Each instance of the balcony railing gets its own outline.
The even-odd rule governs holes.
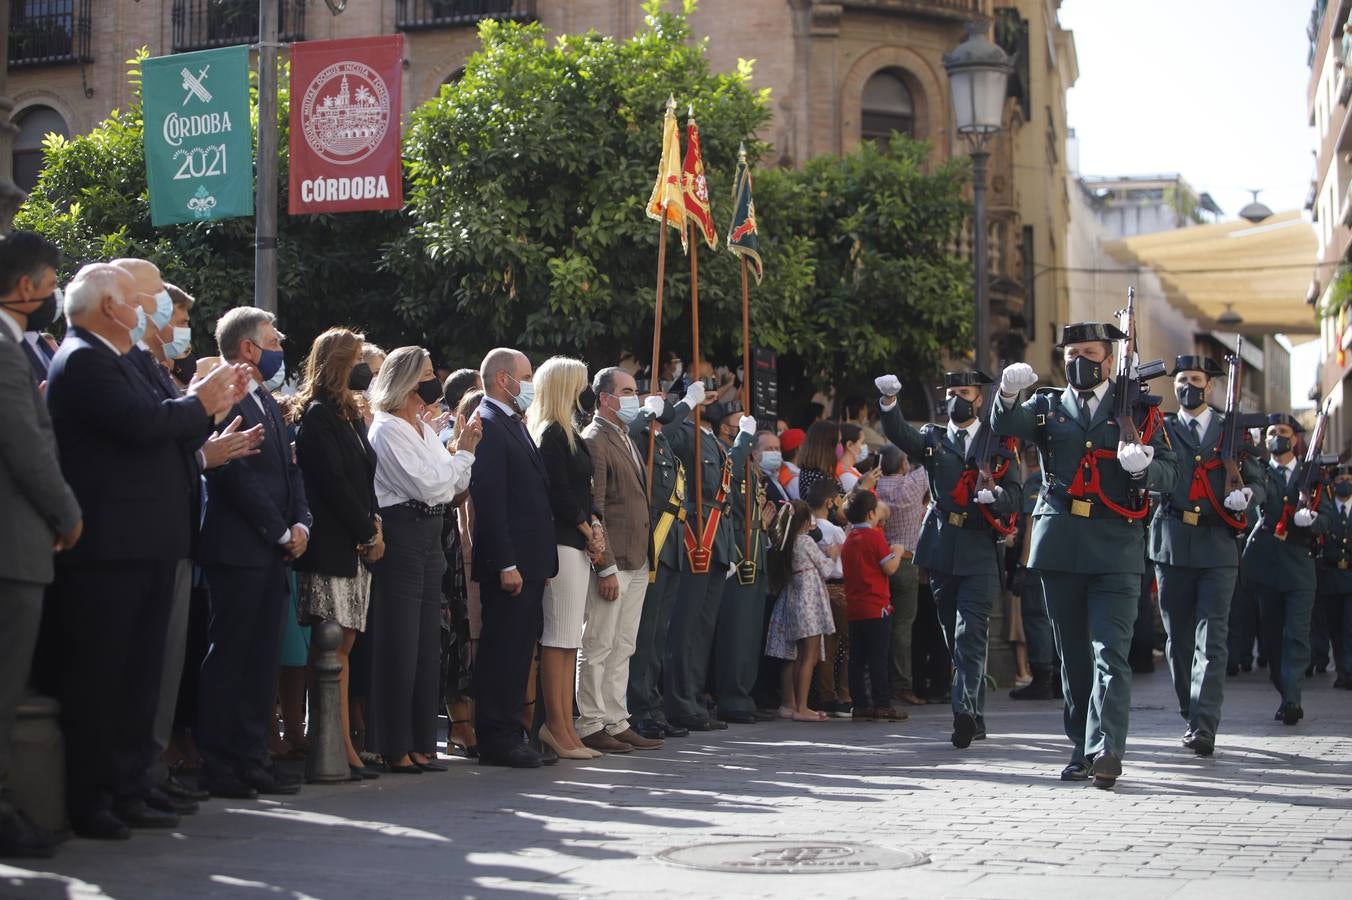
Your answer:
[[[843,6],[856,9],[876,10],[885,12],[890,11],[936,17],[963,20],[971,20],[985,16],[982,0],[841,0]]]
[[[7,0],[11,3],[7,53],[9,67],[14,68],[93,61],[90,55],[91,29],[90,0]]]
[[[173,50],[187,51],[242,44],[256,43],[259,38],[259,0],[173,0],[171,19],[173,32]],[[279,39],[286,42],[304,40],[305,0],[281,0],[279,7]]]
[[[403,31],[470,25],[485,19],[496,19],[522,21],[534,21],[536,17],[536,0],[396,0],[396,27]]]

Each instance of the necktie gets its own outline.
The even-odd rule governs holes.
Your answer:
[[[42,380],[46,379],[48,368],[48,361],[39,354],[27,340],[21,338],[19,343],[32,368],[37,379]]]
[[[1091,420],[1090,401],[1096,396],[1093,390],[1078,392],[1080,411],[1080,418],[1081,422],[1086,429],[1090,426]]]
[[[955,434],[955,441],[960,455],[966,456],[966,441],[968,434],[967,430],[963,429],[958,429]]]
[[[1199,422],[1195,419],[1191,419],[1188,424],[1195,444],[1200,447],[1200,427]]]

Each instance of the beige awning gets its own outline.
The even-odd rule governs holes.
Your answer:
[[[1236,328],[1217,325],[1214,319],[1229,306],[1244,319],[1240,329],[1247,333],[1317,334],[1318,327],[1313,308],[1305,301],[1316,267],[1317,242],[1313,227],[1298,211],[1279,213],[1256,225],[1244,221],[1209,224],[1126,238],[1106,243],[1103,248],[1120,264],[1151,269],[1164,284],[1168,301],[1185,314],[1216,330],[1232,331]]]

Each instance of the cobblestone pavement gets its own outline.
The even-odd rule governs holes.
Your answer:
[[[525,772],[484,768],[458,760],[449,773],[385,777],[359,786],[310,787],[281,803],[213,800],[175,832],[140,832],[127,844],[71,840],[55,859],[25,868],[0,860],[0,897],[96,897],[381,898],[542,896],[874,897],[1075,898],[1242,897],[1352,898],[1352,692],[1332,690],[1327,675],[1306,687],[1306,719],[1294,728],[1272,721],[1277,695],[1258,671],[1231,681],[1216,757],[1199,759],[1177,746],[1183,727],[1172,707],[1167,672],[1137,677],[1125,774],[1113,793],[1057,780],[1068,753],[1058,703],[995,702],[987,714],[991,737],[960,753],[947,742],[950,719],[943,707],[922,707],[906,723],[770,723],[667,742],[665,749]],[[679,867],[656,858],[665,849],[756,839],[859,841],[922,852],[929,861],[913,868],[879,871],[726,874]]]

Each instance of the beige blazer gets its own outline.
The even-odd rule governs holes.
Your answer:
[[[593,462],[593,503],[605,523],[606,545],[602,560],[596,567],[599,572],[614,565],[625,571],[648,569],[650,519],[642,454],[626,433],[607,422],[594,419],[582,432]]]

